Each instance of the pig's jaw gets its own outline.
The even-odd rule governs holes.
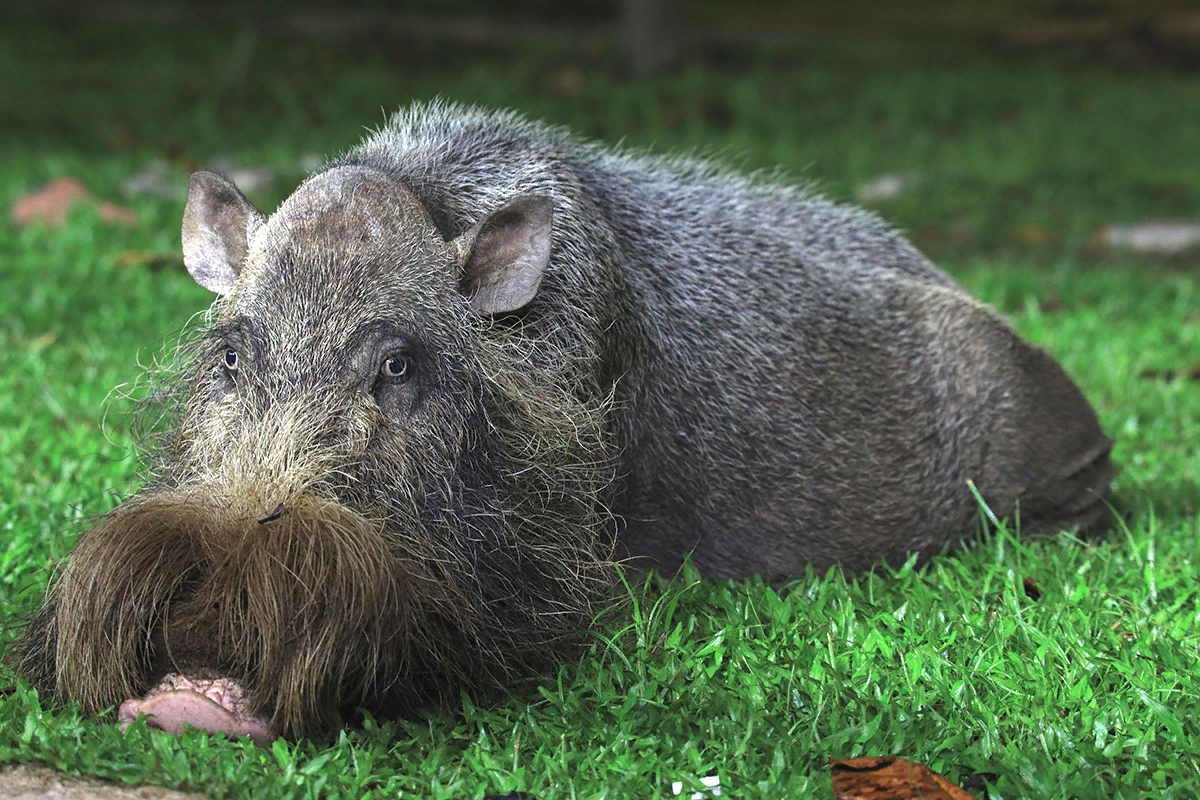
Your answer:
[[[266,744],[278,737],[268,729],[267,719],[248,713],[242,688],[229,679],[189,677],[173,673],[167,675],[141,699],[129,699],[120,706],[118,718],[122,731],[142,715],[147,716],[147,726],[171,733],[177,733],[191,727],[231,736],[248,736],[259,744]]]

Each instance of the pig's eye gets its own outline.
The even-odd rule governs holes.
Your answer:
[[[230,349],[225,352],[224,362],[227,369],[232,371],[237,370],[239,360],[238,353],[234,350]]]
[[[380,376],[390,381],[397,382],[401,382],[409,378],[411,371],[411,363],[410,358],[402,354],[396,354],[387,357],[382,363],[379,371]]]

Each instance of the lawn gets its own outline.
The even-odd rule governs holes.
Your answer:
[[[969,550],[859,576],[809,573],[781,587],[684,577],[667,587],[634,587],[624,616],[598,631],[588,657],[496,699],[436,709],[417,721],[372,721],[329,742],[277,742],[270,750],[193,733],[178,739],[137,726],[124,736],[108,721],[45,708],[21,685],[0,697],[0,762],[42,762],[69,772],[204,791],[215,797],[341,796],[467,798],[522,790],[539,799],[671,796],[671,783],[716,775],[730,797],[830,797],[829,758],[899,754],[992,798],[1182,798],[1200,796],[1200,378],[1200,255],[1154,258],[1105,249],[1094,235],[1105,224],[1200,216],[1200,172],[1194,116],[1200,105],[1200,74],[1055,50],[819,42],[803,52],[763,49],[692,62],[676,74],[646,82],[621,76],[614,52],[539,43],[462,52],[434,43],[292,39],[237,28],[60,22],[14,15],[0,25],[0,201],[6,206],[54,177],[75,176],[98,198],[126,204],[138,215],[133,226],[108,225],[90,208],[78,208],[61,229],[0,223],[0,611],[6,626],[37,606],[52,567],[87,520],[132,493],[140,481],[127,400],[143,370],[212,299],[184,273],[178,251],[182,194],[123,196],[121,183],[161,159],[169,181],[217,158],[273,170],[275,183],[250,197],[269,210],[303,177],[305,160],[344,150],[409,99],[434,97],[516,108],[612,143],[710,154],[748,170],[776,168],[847,201],[862,182],[888,172],[918,175],[914,188],[877,208],[979,297],[1005,310],[1022,333],[1054,354],[1089,396],[1115,445],[1114,520],[1102,537],[1033,540],[1008,524]]]

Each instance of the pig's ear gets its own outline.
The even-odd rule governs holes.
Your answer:
[[[452,243],[456,249],[461,272],[461,290],[469,297],[472,309],[480,314],[496,314],[515,311],[529,303],[537,292],[550,259],[553,204],[549,197],[529,195],[518,197],[488,217]]]
[[[228,294],[235,284],[248,252],[250,238],[262,224],[264,218],[230,181],[212,172],[200,171],[191,175],[189,193],[182,224],[182,239],[184,262],[189,272],[200,285],[219,294]]]

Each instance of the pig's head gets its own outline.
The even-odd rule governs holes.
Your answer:
[[[443,233],[411,191],[376,169],[344,165],[314,176],[266,219],[227,181],[211,172],[194,175],[183,225],[184,262],[198,283],[220,294],[204,333],[189,344],[179,372],[158,396],[175,402],[171,433],[151,456],[149,485],[83,533],[8,658],[38,689],[94,713],[120,705],[122,718],[151,715],[151,723],[170,730],[184,724],[264,737],[324,735],[357,706],[385,715],[403,714],[454,691],[494,686],[545,667],[577,642],[614,585],[612,520],[604,500],[615,471],[603,424],[608,404],[581,397],[584,361],[541,336],[519,316],[539,292],[551,255],[552,203],[543,196],[514,197],[461,233]]]

